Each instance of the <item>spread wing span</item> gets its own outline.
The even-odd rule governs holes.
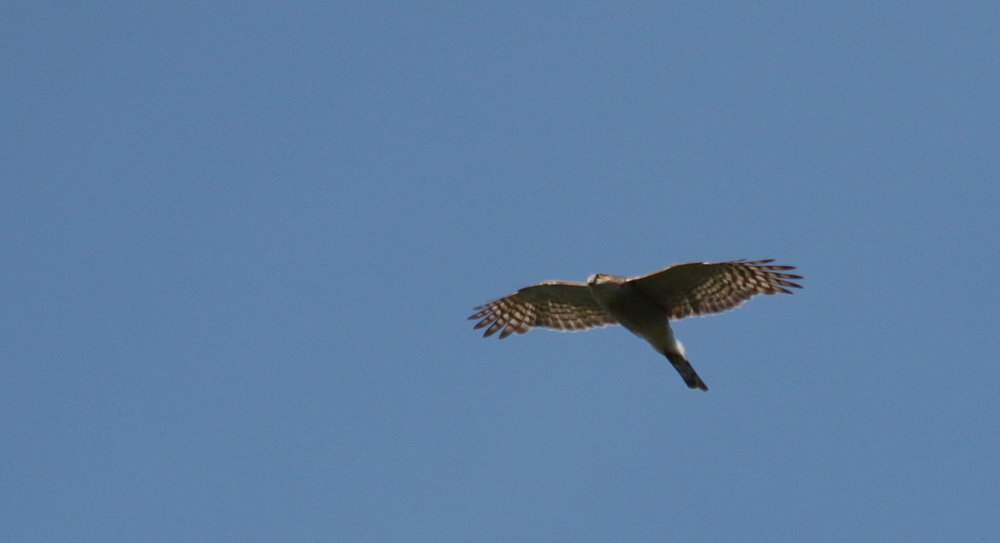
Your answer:
[[[475,308],[478,312],[471,316],[469,320],[481,319],[473,328],[478,329],[486,327],[483,337],[488,337],[500,331],[499,338],[503,339],[514,333],[524,334],[534,327],[543,327],[563,331],[574,331],[617,324],[616,320],[602,308],[592,296],[586,283],[557,281],[548,281],[521,289],[510,295]]]

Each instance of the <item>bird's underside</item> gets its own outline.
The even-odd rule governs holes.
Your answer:
[[[799,280],[803,277],[783,272],[796,269],[792,266],[771,265],[772,260],[749,261],[740,260],[720,263],[692,263],[676,264],[643,276],[628,278],[606,274],[592,274],[587,283],[555,281],[549,281],[526,287],[510,295],[478,307],[470,320],[480,319],[474,329],[486,328],[484,338],[498,333],[501,340],[514,333],[523,334],[535,326],[564,331],[574,331],[619,324],[645,340],[668,359],[691,389],[709,390],[687,360],[682,344],[674,338],[668,322],[693,315],[707,315],[734,309],[756,294],[792,293],[788,288],[803,288],[790,280]]]

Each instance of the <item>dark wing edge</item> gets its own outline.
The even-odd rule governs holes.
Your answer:
[[[548,281],[521,289],[510,295],[475,308],[477,312],[467,320],[481,319],[473,328],[486,328],[482,337],[488,337],[500,331],[499,338],[503,339],[515,333],[523,334],[535,327],[543,327],[563,331],[575,331],[617,324],[616,320],[601,307],[591,295],[586,283]]]
[[[792,280],[802,280],[802,276],[783,272],[797,269],[793,266],[771,264],[775,259],[751,261],[743,259],[719,263],[701,262],[678,264],[630,280],[641,290],[663,305],[673,321],[692,315],[706,315],[734,309],[757,294],[771,295],[779,293],[793,294],[789,288],[804,288]]]
[[[740,260],[732,261],[724,264],[739,264],[750,267],[759,272],[760,277],[767,279],[765,285],[766,291],[755,292],[755,294],[773,295],[779,292],[789,294],[794,292],[782,287],[803,289],[803,286],[788,280],[803,280],[804,276],[779,272],[798,269],[794,266],[786,265],[764,265],[774,262],[776,259],[769,259],[754,261],[747,261],[745,258]]]

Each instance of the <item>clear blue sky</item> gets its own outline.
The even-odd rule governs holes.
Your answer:
[[[997,2],[331,2],[3,3],[0,19],[0,540],[14,542],[260,541],[429,542],[700,542],[987,541],[1000,534],[1000,19]],[[541,330],[499,341],[471,330],[471,307],[544,279],[584,280],[592,272],[637,275],[677,261],[777,258],[807,277],[797,295],[756,298],[736,312],[678,322],[674,328],[711,393],[688,390],[666,360],[620,327],[570,334]]]

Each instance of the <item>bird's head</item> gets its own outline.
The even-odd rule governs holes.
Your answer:
[[[588,285],[615,284],[621,284],[627,281],[627,278],[615,275],[598,273],[590,276],[587,281]]]

